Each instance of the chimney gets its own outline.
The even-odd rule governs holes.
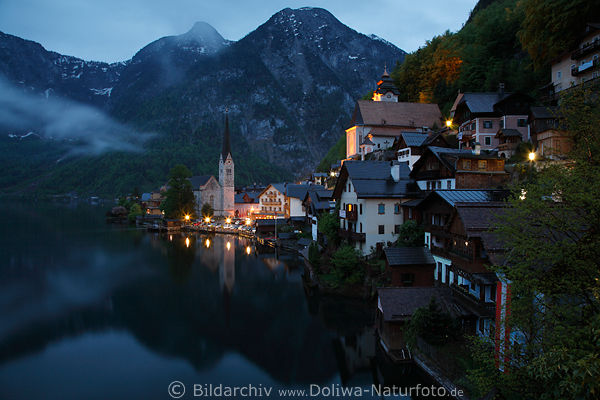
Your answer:
[[[479,142],[475,142],[474,146],[473,151],[472,151],[474,155],[480,155],[481,150],[481,146]]]
[[[391,175],[394,182],[399,182],[400,178],[400,167],[399,163],[392,161],[390,162],[391,168]]]
[[[505,84],[503,83],[499,83],[498,92],[500,95],[504,95]]]

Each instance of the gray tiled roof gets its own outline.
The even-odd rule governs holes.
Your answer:
[[[202,186],[204,186],[212,176],[213,175],[203,175],[201,176],[194,176],[190,178],[189,179],[192,185],[192,188],[195,190]]]
[[[438,195],[449,204],[454,207],[456,203],[481,203],[485,202],[496,201],[504,197],[505,192],[501,191],[470,189],[457,189],[453,190],[436,190],[428,195]]]
[[[418,147],[422,145],[426,140],[428,137],[428,135],[424,133],[408,132],[402,132],[401,136],[408,147]]]
[[[408,195],[419,191],[417,186],[414,181],[409,178],[410,170],[407,163],[384,161],[347,161],[344,164],[358,197],[361,198],[402,198]],[[391,162],[399,166],[399,181],[395,182],[392,178],[391,173]]]
[[[481,92],[479,93],[464,93],[461,103],[466,103],[467,106],[472,113],[490,113],[494,112],[494,105],[500,101],[511,95],[513,93],[505,93],[501,94],[497,92]]]
[[[402,287],[398,288],[379,288],[378,291],[379,302],[383,312],[384,322],[409,320],[418,308],[425,307],[429,304],[431,298],[435,297],[438,304],[442,310],[447,312],[454,316],[459,316],[467,314],[465,310],[457,304],[452,301],[451,293],[451,289],[446,287]]]
[[[417,127],[433,127],[434,125],[441,126],[442,122],[442,117],[438,104],[398,102],[385,102],[362,100],[357,100],[351,125],[367,125]]]
[[[497,134],[496,136],[500,136],[501,135],[507,137],[514,136],[518,137],[522,137],[522,133],[515,129],[500,129]]]
[[[297,198],[303,201],[306,196],[307,192],[311,191],[317,191],[325,189],[322,185],[306,184],[288,184],[286,187],[287,193],[285,194],[289,197]]]
[[[424,247],[389,247],[384,249],[385,256],[387,261],[390,266],[411,265],[425,265],[436,264],[428,248]]]

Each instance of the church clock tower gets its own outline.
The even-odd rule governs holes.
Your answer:
[[[228,119],[228,115],[226,112],[225,119],[225,129],[223,137],[223,141],[222,150],[219,161],[219,182],[221,186],[222,194],[221,198],[222,202],[221,208],[223,216],[233,216],[235,211],[234,198],[234,162],[231,153],[230,139]]]

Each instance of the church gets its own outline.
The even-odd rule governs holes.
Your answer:
[[[225,127],[223,135],[222,150],[219,159],[219,176],[218,181],[213,175],[193,176],[190,180],[196,201],[196,213],[201,218],[201,210],[204,204],[208,203],[213,208],[215,216],[226,217],[232,217],[234,213],[234,163],[231,151],[228,114],[225,114]]]

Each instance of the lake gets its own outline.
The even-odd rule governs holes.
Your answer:
[[[373,326],[374,306],[357,301],[321,297],[306,290],[303,284],[304,263],[294,255],[259,254],[249,240],[225,235],[154,234],[128,226],[106,225],[104,214],[108,206],[94,206],[83,203],[65,204],[1,202],[0,207],[0,357],[0,399],[142,399],[199,398],[201,394],[224,395],[226,389],[238,387],[237,397],[295,397],[280,390],[304,390],[315,398],[331,397],[344,388],[364,388],[363,398],[379,398],[370,385],[431,385],[429,379],[416,368],[389,365],[378,351]]]

